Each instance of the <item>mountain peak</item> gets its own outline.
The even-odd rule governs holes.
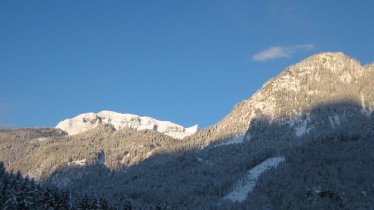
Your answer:
[[[349,56],[348,56],[344,53],[339,51],[337,52],[321,52],[311,56],[312,57],[322,57],[320,58],[327,57],[347,57],[349,58]]]
[[[111,124],[116,131],[124,127],[131,128],[137,130],[154,130],[177,139],[182,139],[187,136],[189,136],[197,132],[199,128],[197,125],[187,128],[169,121],[162,121],[149,117],[145,116],[141,117],[137,115],[131,114],[124,114],[116,112],[104,110],[97,113],[93,113],[93,112],[81,114],[73,118],[64,120],[58,123],[56,127],[66,132],[70,135],[78,134],[92,129],[102,124]]]
[[[374,68],[372,64],[362,67],[358,61],[348,56],[341,52],[325,52],[316,54],[305,59],[294,65],[288,67],[278,75],[267,82],[249,98],[234,106],[232,112],[214,126],[210,127],[208,132],[213,133],[211,139],[222,139],[229,138],[242,133],[247,129],[254,119],[265,116],[271,121],[275,119],[293,119],[288,124],[295,128],[296,135],[302,135],[300,131],[306,131],[310,128],[305,126],[309,123],[309,111],[321,104],[339,101],[350,100],[361,102],[367,113],[374,109],[374,103],[372,103],[372,95],[369,89]]]
[[[342,52],[322,52],[313,55],[301,61],[300,63],[307,60],[324,61],[331,61],[339,59],[353,59],[344,53]]]
[[[323,52],[311,56],[294,65],[289,67],[288,69],[293,68],[291,69],[298,70],[306,71],[311,70],[329,70],[333,72],[342,72],[348,70],[353,71],[350,73],[357,73],[357,70],[362,70],[363,68],[358,60],[352,58],[341,52]]]

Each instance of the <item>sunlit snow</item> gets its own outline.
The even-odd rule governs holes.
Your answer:
[[[245,133],[241,133],[243,134],[239,134],[235,136],[231,139],[228,141],[215,145],[216,146],[225,146],[233,144],[238,144],[243,143],[245,135]]]
[[[55,127],[67,132],[70,135],[75,135],[87,131],[96,127],[101,124],[109,124],[113,126],[115,130],[118,130],[125,127],[130,128],[137,130],[154,130],[177,139],[183,139],[184,137],[192,135],[198,131],[199,127],[197,125],[187,128],[169,121],[162,121],[149,117],[141,117],[136,115],[130,114],[125,114],[109,111],[103,111],[96,113],[89,113],[81,114],[73,118],[64,120]]]

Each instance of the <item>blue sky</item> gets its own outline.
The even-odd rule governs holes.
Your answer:
[[[267,81],[281,72],[284,68],[318,52],[329,51],[341,51],[365,64],[374,61],[374,1],[331,1],[327,0],[305,1],[222,1],[218,0],[164,1],[80,1],[76,0],[56,1],[39,0],[33,1],[1,0],[0,8],[0,123],[14,127],[53,126],[62,120],[81,113],[108,110],[154,117],[161,120],[168,120],[187,126],[198,124],[204,127],[214,124],[230,112],[234,105],[249,97]]]

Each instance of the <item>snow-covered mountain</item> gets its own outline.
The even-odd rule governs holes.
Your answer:
[[[115,130],[118,130],[125,127],[130,128],[137,130],[153,130],[159,132],[177,139],[182,139],[187,136],[189,136],[197,132],[199,128],[197,125],[187,128],[169,121],[162,121],[149,117],[142,117],[137,115],[131,114],[124,114],[111,111],[103,111],[96,113],[84,113],[70,119],[63,120],[57,124],[56,128],[66,131],[69,135],[73,135],[81,133],[95,128],[99,125],[104,124],[108,124],[113,126]]]
[[[290,128],[295,136],[300,137],[316,129],[328,130],[329,129],[339,129],[340,126],[353,120],[354,117],[362,117],[351,113],[362,113],[368,117],[370,116],[374,109],[374,93],[372,90],[374,83],[374,64],[363,66],[357,61],[340,52],[328,52],[314,55],[298,63],[287,68],[274,78],[265,83],[258,91],[249,98],[236,105],[231,112],[221,121],[200,133],[206,144],[218,140],[234,138],[246,132],[249,127],[253,127],[256,122],[260,118],[265,120],[269,123],[275,123],[280,124],[284,127]],[[274,133],[276,131],[260,131],[257,129],[251,129],[253,133],[247,132],[246,139],[253,137],[259,133],[259,138],[264,137],[264,132],[270,132]],[[340,107],[328,108],[328,104],[335,104],[340,102]],[[364,120],[364,119],[354,119],[354,123]],[[324,110],[317,110],[323,106]],[[284,133],[284,129],[279,130]]]

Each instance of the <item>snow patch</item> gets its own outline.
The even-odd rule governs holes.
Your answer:
[[[47,140],[49,138],[45,137],[42,137],[35,139],[40,142],[43,142]]]
[[[341,121],[339,115],[333,115],[335,116],[330,116],[328,117],[331,127],[334,129],[341,124]]]
[[[202,163],[209,165],[215,165],[210,161],[202,159],[204,158],[199,157],[198,156],[197,160]]]
[[[154,151],[149,151],[146,156],[145,159],[146,159],[153,155],[154,153]]]
[[[73,166],[74,165],[81,166],[85,166],[86,164],[86,159],[81,159],[83,160],[79,160],[73,161],[68,163],[68,166]]]
[[[310,128],[308,128],[309,122],[310,124],[311,119],[309,114],[307,114],[306,117],[306,119],[302,120],[300,118],[292,119],[289,124],[290,124],[291,127],[294,126],[295,133],[297,137],[300,137],[307,133],[312,129]]]
[[[335,125],[333,120],[331,116],[328,117],[331,127],[334,129],[335,129]]]
[[[260,175],[269,169],[277,167],[281,162],[285,161],[285,157],[273,157],[267,159],[254,167],[248,171],[246,176],[242,179],[241,179],[234,184],[233,191],[227,194],[223,199],[227,199],[232,201],[235,202],[243,202],[247,197],[250,192],[252,192],[255,186],[257,180]]]
[[[340,125],[341,123],[339,115],[334,115],[333,118],[336,125]]]
[[[192,126],[188,128],[183,128],[185,129],[181,132],[182,131],[177,131],[165,132],[165,134],[174,138],[178,139],[182,139],[188,136],[190,136],[196,133],[199,129],[198,125],[193,125],[195,126]]]
[[[366,110],[366,106],[365,101],[364,94],[360,93],[362,94],[360,94],[361,102],[362,109]]]
[[[242,134],[238,134],[228,141],[220,143],[220,144],[215,145],[215,147],[220,146],[225,146],[233,144],[239,144],[244,142],[245,137],[245,133],[240,133]]]
[[[294,127],[295,131],[297,137],[303,136],[304,134],[308,132],[307,125],[308,123],[305,121],[303,121],[300,126],[298,126]]]
[[[372,111],[368,109],[367,108],[365,103],[365,99],[363,94],[362,93],[360,94],[361,98],[361,111],[364,115],[368,117],[370,116]]]

